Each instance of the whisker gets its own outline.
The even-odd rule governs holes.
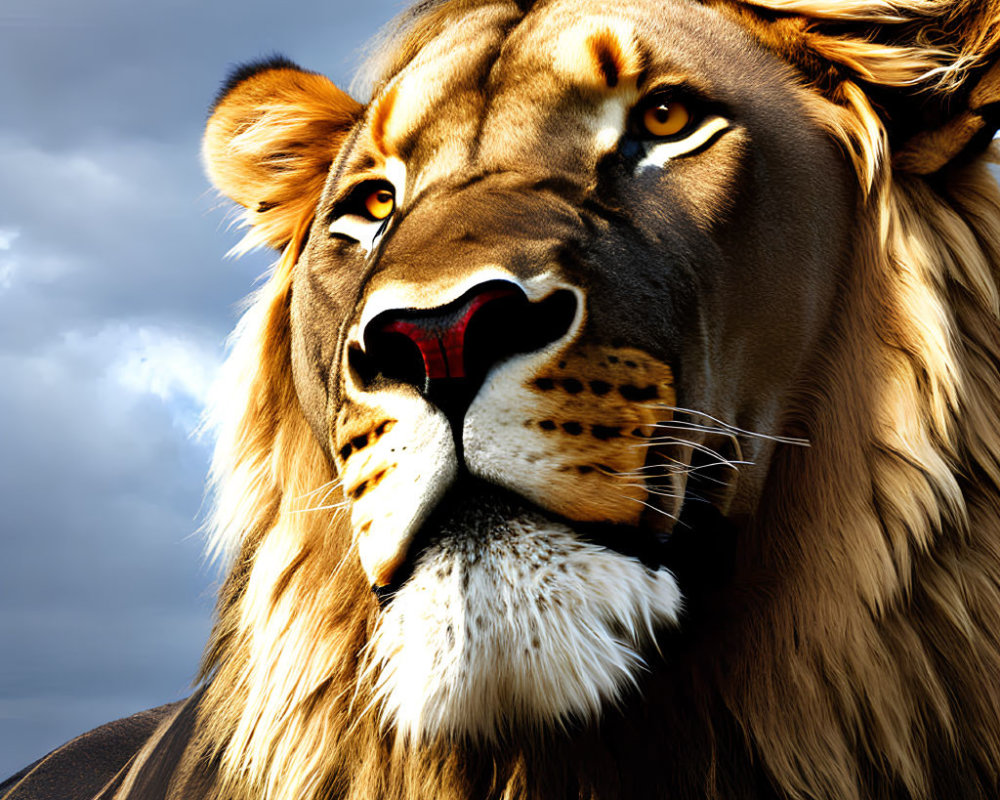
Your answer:
[[[659,429],[681,430],[706,433],[733,436],[732,432],[720,427],[702,425],[682,420],[668,420],[652,423],[652,427]]]
[[[644,480],[669,478],[674,476],[687,474],[692,471],[692,467],[651,464],[625,472],[615,473],[620,476]]]
[[[659,437],[652,438],[641,444],[631,445],[633,447],[643,447],[645,448],[658,447],[669,445],[676,445],[690,447],[694,450],[712,458],[723,459],[728,462],[721,454],[706,445],[688,440],[675,437]]]
[[[667,499],[683,499],[685,495],[672,492],[656,490],[657,489],[646,489],[646,494]]]
[[[347,501],[343,500],[330,504],[325,504],[326,500],[334,491],[342,486],[342,481],[339,479],[334,479],[310,491],[295,498],[295,501],[304,500],[313,496],[321,491],[326,490],[323,495],[319,500],[317,505],[305,508],[290,510],[294,514],[334,509],[341,510],[347,508]]]
[[[347,507],[347,501],[342,501],[337,503],[327,505],[323,505],[301,509],[293,509],[290,513],[296,514],[328,510],[335,509],[333,510],[344,511]]]
[[[753,437],[773,441],[779,443],[806,447],[811,446],[808,439],[770,434],[747,430],[725,422],[705,412],[691,409],[663,404],[643,404],[646,408],[669,411],[673,413],[679,413],[688,414],[706,419],[716,424],[728,432],[748,437]],[[655,423],[657,427],[667,424],[671,421]],[[684,420],[678,421],[684,424]]]
[[[732,460],[719,458],[720,460],[703,464],[688,465],[676,459],[670,459],[672,464],[655,463],[638,467],[626,473],[615,473],[621,475],[632,475],[636,477],[649,477],[648,473],[657,474],[655,470],[663,470],[662,476],[692,473],[716,467],[724,466],[736,469],[740,466],[752,466],[755,462],[747,460]]]
[[[327,488],[327,495],[335,488],[337,488],[341,483],[340,479],[335,478],[328,482],[323,484],[316,488],[295,498],[297,500],[303,500],[314,495],[319,492]],[[323,499],[325,500],[325,495]]]
[[[694,465],[685,470],[692,473],[717,467],[727,467],[738,472],[740,466],[752,466],[755,462],[747,460],[737,460],[721,459],[715,462]]]
[[[622,495],[623,499],[627,499],[640,504],[649,509],[665,516],[677,523],[678,518],[672,514],[635,497],[631,497],[626,495]]]

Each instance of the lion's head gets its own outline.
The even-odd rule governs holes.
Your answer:
[[[246,208],[250,244],[280,247],[283,255],[240,326],[217,419],[215,544],[233,559],[208,656],[199,745],[220,763],[224,796],[335,797],[925,797],[957,786],[972,798],[996,791],[1000,748],[1000,288],[1000,196],[982,161],[1000,96],[998,3],[935,0],[571,1],[430,0],[403,16],[374,62],[371,100],[360,105],[320,76],[278,59],[237,70],[218,99],[204,140],[207,169],[220,190]]]

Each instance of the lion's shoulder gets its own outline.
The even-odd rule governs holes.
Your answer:
[[[195,705],[195,696],[188,699],[150,709],[110,722],[77,737],[49,753],[0,784],[0,797],[4,800],[79,800],[113,797],[131,770],[137,780],[130,780],[135,788],[149,770],[141,766],[133,771],[137,758],[147,744],[151,744],[158,757],[142,759],[147,766],[180,762],[187,747],[193,726],[184,724],[188,717],[193,721]]]

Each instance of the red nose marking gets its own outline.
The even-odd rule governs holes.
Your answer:
[[[517,290],[512,287],[494,287],[475,295],[463,306],[453,313],[414,320],[395,320],[387,323],[381,328],[382,332],[403,334],[416,344],[421,354],[427,379],[432,381],[444,378],[466,378],[464,353],[466,333],[472,318],[487,304],[495,300],[517,294]]]

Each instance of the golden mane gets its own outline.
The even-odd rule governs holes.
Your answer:
[[[849,274],[831,339],[820,348],[810,384],[800,387],[790,425],[815,442],[810,449],[785,448],[773,463],[763,508],[740,549],[736,584],[769,587],[743,596],[753,627],[729,627],[719,619],[714,674],[684,677],[684,663],[661,667],[649,677],[647,714],[703,719],[705,735],[681,730],[668,745],[689,756],[691,793],[721,798],[742,776],[727,773],[728,752],[756,753],[776,787],[792,797],[858,798],[880,780],[917,798],[934,796],[936,763],[960,761],[987,786],[998,783],[1000,682],[983,683],[980,676],[1000,673],[1000,193],[982,156],[931,170],[937,151],[929,132],[907,146],[889,108],[872,100],[874,89],[903,86],[911,97],[926,97],[934,125],[942,128],[975,111],[992,78],[973,54],[994,53],[1000,45],[1000,3],[929,0],[759,0],[716,3],[789,60],[816,91],[815,118],[841,142],[857,170],[860,208]],[[611,736],[629,737],[630,716],[608,722],[612,734],[586,729],[572,745],[554,739],[527,750],[511,742],[487,752],[467,743],[439,743],[417,753],[381,730],[363,657],[376,612],[339,508],[336,477],[299,408],[291,375],[290,277],[312,215],[307,209],[277,266],[237,329],[226,377],[210,420],[218,439],[212,474],[216,502],[211,524],[213,548],[230,563],[201,677],[210,682],[201,712],[201,751],[221,759],[224,782],[217,796],[282,798],[529,797],[570,787],[582,797],[602,797],[621,787],[630,757]],[[483,0],[424,2],[403,19],[376,61],[381,86],[444,24]],[[967,144],[984,131],[971,115]],[[880,41],[869,36],[869,22],[891,34]],[[654,683],[667,672],[676,688],[666,691]]]

